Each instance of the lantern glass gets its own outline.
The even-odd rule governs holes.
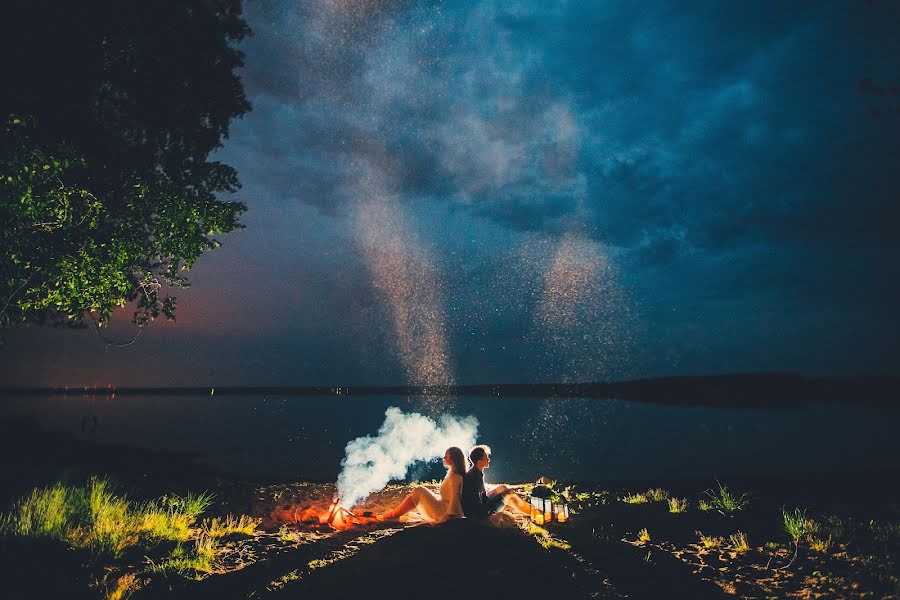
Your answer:
[[[557,522],[562,523],[567,521],[569,516],[568,505],[564,502],[560,503],[553,503],[553,513],[555,514]]]
[[[553,518],[553,507],[552,503],[549,499],[532,496],[530,500],[531,512],[532,521],[536,524],[541,525],[552,522]]]

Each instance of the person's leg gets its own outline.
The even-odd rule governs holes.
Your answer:
[[[514,492],[504,485],[499,485],[487,493],[489,498],[502,498],[503,505],[496,504],[497,510],[503,510],[504,507],[508,507],[519,512],[529,515],[531,514],[531,508],[529,503]]]
[[[382,519],[395,519],[409,512],[415,508],[416,502],[412,494],[408,494],[394,509],[380,515]]]
[[[503,499],[506,506],[524,514],[529,515],[531,514],[531,505],[517,494],[511,491],[507,492],[509,493],[504,494]]]
[[[415,509],[420,503],[424,494],[430,494],[430,491],[422,486],[417,486],[405,497],[403,501],[390,511],[382,515],[382,519],[395,519]]]

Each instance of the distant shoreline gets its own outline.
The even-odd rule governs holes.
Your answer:
[[[829,403],[870,404],[900,406],[900,376],[870,376],[810,377],[781,373],[752,373],[719,375],[662,377],[615,382],[513,384],[487,384],[444,386],[228,386],[116,387],[0,387],[0,396],[43,396],[52,395],[75,396],[226,396],[245,395],[310,396],[336,395],[367,396],[467,396],[506,397],[608,398],[669,404],[719,406],[788,406]]]

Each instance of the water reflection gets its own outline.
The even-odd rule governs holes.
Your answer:
[[[782,409],[724,409],[694,406],[682,407],[606,399],[556,398],[459,398],[453,414],[474,416],[480,421],[479,438],[495,451],[490,480],[529,480],[545,474],[554,478],[592,480],[768,475],[801,471],[831,471],[890,467],[900,451],[900,442],[893,434],[898,423],[898,410],[868,406],[829,405]],[[328,481],[336,478],[347,441],[376,432],[389,405],[409,412],[417,409],[417,401],[405,398],[340,396],[302,397],[223,396],[219,397],[58,397],[6,399],[0,404],[0,415],[34,415],[44,429],[64,431],[76,439],[198,454],[202,461],[219,470],[247,478],[309,479]],[[413,476],[427,476],[431,470],[420,464]]]

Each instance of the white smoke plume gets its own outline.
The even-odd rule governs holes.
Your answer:
[[[399,408],[391,407],[386,410],[385,419],[376,436],[364,436],[351,441],[347,444],[340,474],[337,481],[338,498],[343,506],[352,507],[371,493],[384,488],[390,480],[404,477],[409,466],[416,461],[425,461],[443,456],[444,451],[451,446],[458,446],[465,452],[474,444],[477,436],[478,422],[474,416],[459,418],[444,414],[437,421],[418,413],[403,413]]]

